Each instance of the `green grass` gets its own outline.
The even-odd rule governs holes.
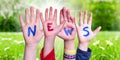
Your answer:
[[[92,50],[91,60],[119,60],[120,58],[120,32],[109,32],[105,31],[107,32],[100,32],[91,42],[89,46]],[[7,32],[9,33],[3,32],[5,33],[0,33],[0,60],[23,60],[24,50],[24,40],[22,34],[23,33],[11,33]],[[59,39],[61,38],[56,38],[55,42],[55,46],[56,60],[63,60],[63,46],[64,48],[63,40]],[[39,55],[41,48],[42,50],[43,44],[43,38],[42,41],[40,41],[37,53],[37,59],[39,59]],[[111,44],[112,45],[107,44],[106,41],[107,40],[109,40]],[[94,45],[96,41],[99,41],[99,43],[95,45]],[[77,47],[77,38],[76,40],[76,49]]]

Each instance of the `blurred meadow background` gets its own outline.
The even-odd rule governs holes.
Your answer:
[[[39,9],[44,13],[45,8],[52,6],[55,8],[57,8],[59,10],[63,7],[69,8],[73,16],[75,16],[78,21],[79,19],[79,12],[81,11],[88,10],[88,13],[92,12],[93,13],[93,17],[92,30],[93,30],[98,26],[102,26],[102,31],[99,33],[97,35],[91,42],[89,46],[92,50],[92,54],[90,60],[120,60],[120,0],[0,0],[0,60],[23,60],[24,51],[24,47],[25,45],[23,36],[21,30],[21,28],[19,20],[19,14],[21,14],[24,16],[25,16],[25,12],[24,14],[25,8],[30,8],[28,7],[32,6],[36,9]],[[63,60],[63,51],[64,45],[63,40],[57,37],[55,41],[55,46],[56,60]],[[43,38],[42,41],[40,41],[38,48],[36,60],[40,60],[39,53],[40,55],[40,51],[43,47]],[[76,38],[76,47],[77,49],[78,41],[77,36]],[[59,20],[59,14],[58,16],[58,22]],[[42,26],[41,27],[42,29]]]

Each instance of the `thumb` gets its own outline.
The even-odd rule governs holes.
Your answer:
[[[59,27],[58,30],[58,32],[62,30],[66,22],[67,21],[63,21],[58,27]]]
[[[76,19],[74,20],[73,21],[73,22],[76,28],[76,30],[79,30],[78,27],[79,29],[79,26]]]
[[[101,26],[100,26],[96,28],[93,33],[94,33],[94,37],[101,29]]]

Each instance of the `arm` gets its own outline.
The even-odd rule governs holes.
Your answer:
[[[24,38],[25,42],[25,47],[24,56],[24,60],[36,60],[36,53],[38,44],[41,39],[43,35],[42,29],[41,31],[39,27],[41,26],[39,26],[40,24],[39,11],[40,10],[36,10],[36,19],[34,19],[34,9],[32,6],[30,9],[30,17],[28,14],[29,10],[27,8],[25,12],[26,24],[24,21],[21,15],[20,16],[20,21],[22,28]]]
[[[48,56],[50,52],[54,49],[54,42],[56,35],[60,32],[63,27],[65,23],[65,21],[59,25],[58,26],[56,22],[57,18],[57,9],[55,9],[54,14],[54,16],[52,12],[53,12],[53,8],[51,7],[50,6],[49,13],[48,15],[48,9],[46,9],[45,14],[45,20],[43,17],[42,13],[40,13],[40,18],[41,18],[44,31],[45,36],[44,41],[45,39],[44,43],[43,56],[45,59],[47,55]],[[53,58],[55,58],[54,56]],[[50,57],[49,59],[51,59]]]
[[[66,54],[70,56],[75,56],[73,58],[69,58],[69,59],[66,57],[65,56],[65,55],[64,56],[64,60],[71,60],[71,59],[74,60],[76,59],[76,52],[74,40],[70,40],[72,41],[64,41],[64,53],[65,54]]]
[[[37,46],[36,45],[34,46],[27,46],[26,44],[24,54],[24,60],[36,60],[36,58]]]
[[[61,32],[59,32],[58,36],[64,40],[64,60],[71,60],[71,59],[75,60],[75,59],[76,55],[75,44],[74,42],[76,34],[76,30],[75,26],[73,22],[75,19],[70,15],[70,11],[68,10],[64,7],[65,8],[61,9],[60,14],[60,20],[61,22],[65,20],[66,21],[66,25],[65,23],[64,27]],[[75,56],[75,57],[71,58],[65,57],[68,56]]]
[[[89,20],[87,20],[87,11],[85,11],[84,14],[84,22],[82,19],[82,11],[80,14],[80,25],[77,24],[77,22],[75,23],[77,31],[77,33],[79,41],[79,45],[77,46],[79,46],[77,51],[76,60],[89,60],[91,54],[91,50],[87,48],[89,47],[88,46],[90,42],[90,39],[91,41],[100,30],[102,28],[100,26],[94,31],[91,30],[92,20],[92,14],[91,12]]]

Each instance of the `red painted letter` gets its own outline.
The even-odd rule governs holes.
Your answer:
[[[51,27],[52,23],[48,23],[47,25],[48,31],[53,31],[53,29]]]

